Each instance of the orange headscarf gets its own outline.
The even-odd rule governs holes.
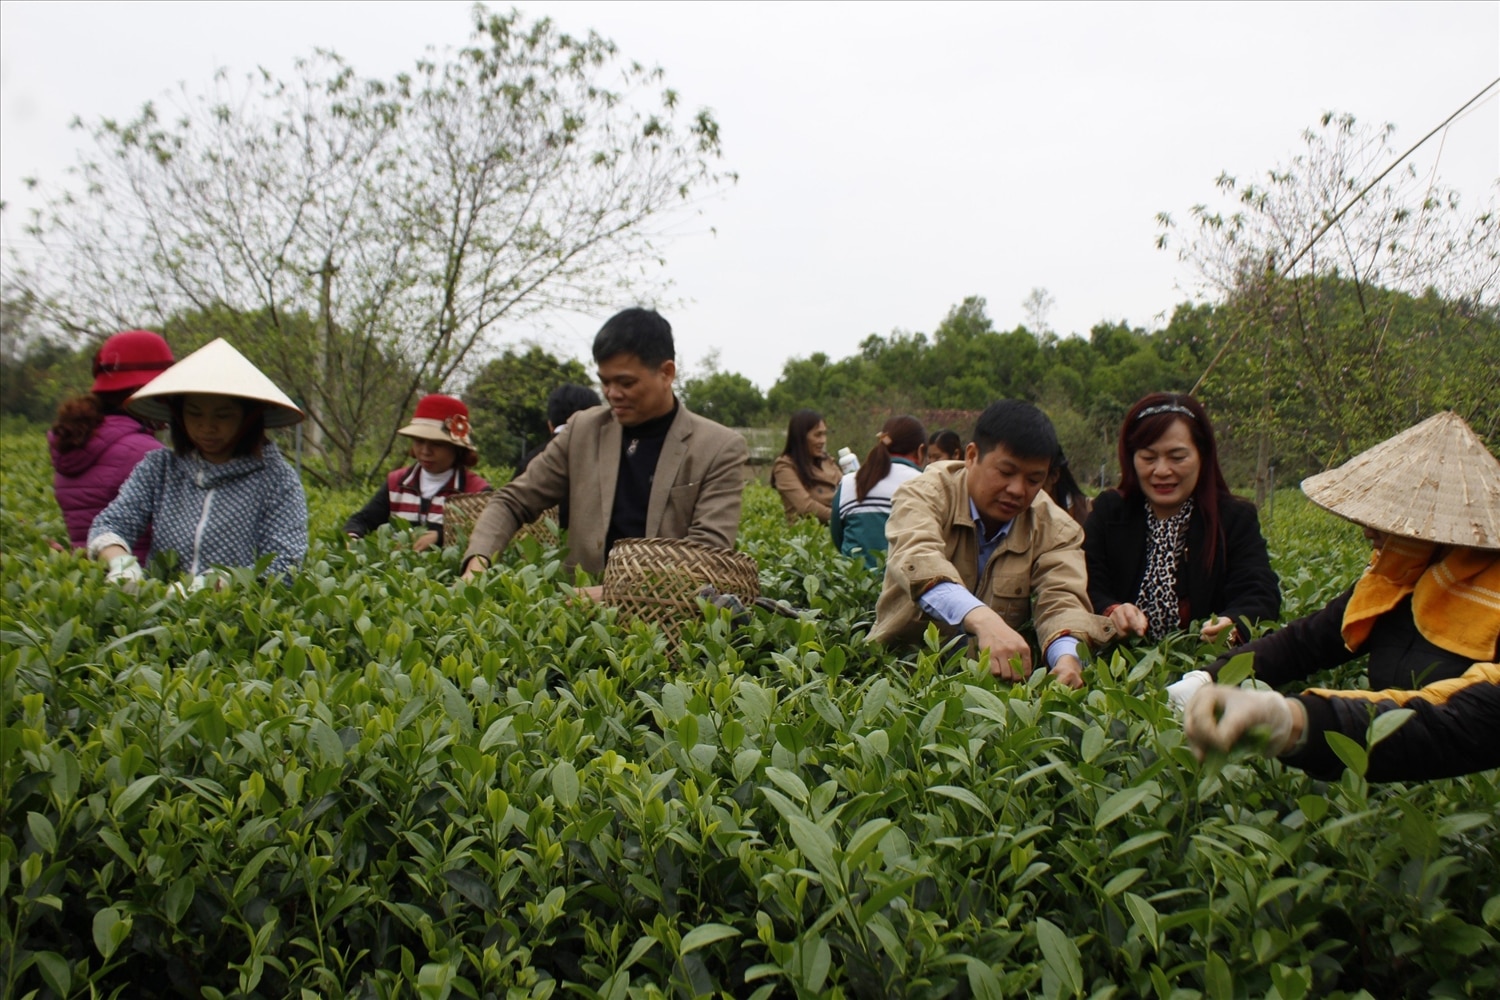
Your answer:
[[[1342,634],[1346,647],[1355,652],[1367,640],[1376,619],[1396,606],[1408,594],[1412,595],[1412,613],[1418,631],[1436,646],[1480,662],[1493,660],[1500,632],[1500,552],[1458,547],[1444,550],[1430,543],[1390,535],[1354,588],[1342,622]]]

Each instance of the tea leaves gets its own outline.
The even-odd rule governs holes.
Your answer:
[[[304,568],[285,586],[240,573],[226,590],[177,595],[156,579],[131,596],[104,582],[101,567],[45,544],[62,529],[34,442],[6,440],[0,560],[0,975],[5,995],[359,996],[588,997],[1304,996],[1483,995],[1500,989],[1499,785],[1495,775],[1372,789],[1354,770],[1330,784],[1252,757],[1198,767],[1162,694],[1165,684],[1212,655],[1190,635],[1107,651],[1089,666],[1089,688],[1072,693],[1038,674],[1022,686],[998,683],[960,650],[885,651],[866,643],[879,578],[836,554],[817,525],[786,526],[774,492],[749,487],[741,545],[758,560],[765,593],[811,610],[800,621],[759,614],[740,627],[713,608],[684,626],[679,644],[577,598],[555,550],[513,554],[480,585],[454,586],[455,553],[414,555],[389,528],[351,544],[336,529],[352,497],[312,494],[316,533]],[[1310,606],[1340,591],[1359,567],[1358,537],[1299,536],[1294,502],[1279,497],[1272,547],[1294,603]],[[1350,669],[1319,683],[1358,682]]]

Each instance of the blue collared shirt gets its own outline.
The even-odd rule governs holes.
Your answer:
[[[966,615],[976,608],[984,606],[984,602],[960,584],[944,581],[930,588],[919,597],[918,604],[926,614],[951,626],[959,626]],[[982,579],[984,569],[1000,544],[1008,535],[1015,521],[1004,522],[992,535],[986,537],[983,532],[984,523],[971,497],[970,509],[979,543],[977,562],[978,578]],[[1049,669],[1055,667],[1063,656],[1077,656],[1078,640],[1072,636],[1064,635],[1057,638],[1045,649],[1045,656]]]

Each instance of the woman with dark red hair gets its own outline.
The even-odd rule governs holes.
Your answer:
[[[1122,633],[1158,639],[1201,619],[1200,637],[1207,641],[1232,628],[1231,642],[1247,640],[1251,622],[1276,619],[1280,611],[1279,581],[1271,565],[1254,505],[1232,495],[1218,462],[1216,439],[1206,411],[1198,401],[1185,394],[1154,393],[1138,401],[1127,414],[1119,437],[1120,485],[1099,495],[1085,526],[1084,546],[1089,574],[1089,595],[1097,613],[1108,616]]]
[[[389,473],[386,482],[366,505],[349,518],[344,529],[349,536],[359,538],[394,518],[424,529],[413,544],[415,552],[443,544],[445,498],[455,494],[482,492],[492,489],[484,479],[469,471],[477,462],[477,452],[471,433],[468,407],[460,400],[448,395],[431,394],[420,399],[411,422],[397,432],[411,439],[412,464]]]
[[[126,411],[125,400],[175,363],[172,352],[160,335],[139,329],[114,334],[104,341],[93,359],[94,380],[90,393],[64,400],[47,435],[55,474],[53,487],[74,549],[86,548],[90,528],[96,516],[113,501],[134,469],[148,453],[162,448],[154,425]],[[136,542],[134,551],[139,561],[144,562],[152,544],[149,529]]]

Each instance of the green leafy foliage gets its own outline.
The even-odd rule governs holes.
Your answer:
[[[713,354],[700,373],[679,377],[678,393],[692,409],[733,427],[770,425],[779,436],[790,413],[807,405],[825,415],[834,449],[846,444],[863,456],[875,431],[894,413],[913,412],[933,431],[949,426],[967,436],[980,410],[997,398],[1027,398],[1050,416],[1078,480],[1096,487],[1118,482],[1116,446],[1120,420],[1145,391],[1187,391],[1212,357],[1211,346],[1245,328],[1266,336],[1268,329],[1243,301],[1177,307],[1165,328],[1153,332],[1116,323],[1097,323],[1086,337],[994,330],[982,298],[971,297],[951,309],[932,335],[899,331],[866,337],[857,354],[838,360],[821,353],[786,361],[780,378],[765,397],[744,375],[720,370]],[[1234,351],[1200,392],[1214,419],[1223,468],[1235,486],[1289,484],[1442,409],[1454,408],[1490,440],[1497,440],[1493,365],[1483,363],[1500,349],[1500,321],[1493,309],[1475,308],[1428,293],[1419,298],[1329,278],[1305,293],[1332,318],[1342,317],[1359,305],[1382,310],[1381,338],[1395,345],[1374,360],[1350,338],[1340,344],[1322,327],[1303,338],[1318,341],[1334,385],[1317,397],[1304,388],[1313,378],[1298,354]],[[472,409],[484,461],[509,466],[545,433],[545,393],[563,381],[592,381],[578,361],[562,361],[533,346],[488,362],[464,394]],[[18,376],[0,400],[3,411],[47,420],[69,386],[86,384],[87,357],[40,340],[6,358]],[[254,359],[274,372],[306,361],[252,332],[245,340]],[[388,466],[390,442],[359,452],[361,472],[377,477]],[[170,328],[213,331],[212,316],[194,313],[175,318]],[[1325,419],[1329,399],[1342,400],[1340,425]],[[384,401],[398,423],[410,410]],[[1397,374],[1400,394],[1388,388]],[[395,376],[369,379],[382,385]]]
[[[337,529],[355,496],[312,492],[314,536],[306,563],[290,584],[266,584],[237,571],[229,589],[178,596],[154,581],[132,596],[104,582],[102,566],[47,546],[61,531],[36,437],[5,439],[0,570],[0,994],[39,995],[591,997],[1309,996],[1491,995],[1500,963],[1500,785],[1494,775],[1375,789],[1352,773],[1330,784],[1255,758],[1197,767],[1161,689],[1211,653],[1189,635],[1112,650],[1092,663],[1086,690],[1072,693],[1039,674],[1013,688],[940,648],[887,652],[865,642],[879,578],[836,554],[818,525],[786,526],[775,493],[759,483],[747,487],[741,546],[759,561],[765,593],[809,610],[800,621],[761,615],[742,628],[711,607],[673,650],[657,632],[577,599],[557,552],[523,543],[481,586],[454,583],[455,550],[417,556],[388,528],[351,544]],[[1360,561],[1358,537],[1302,535],[1292,505],[1270,534],[1300,610],[1342,588]]]
[[[1223,466],[1232,484],[1249,486],[1259,475],[1287,484],[1335,463],[1443,409],[1454,409],[1494,442],[1494,367],[1478,360],[1500,351],[1500,318],[1492,307],[1444,298],[1432,290],[1419,296],[1326,276],[1283,290],[1307,300],[1300,311],[1286,307],[1270,319],[1265,302],[1241,299],[1176,307],[1165,327],[1152,331],[1104,321],[1082,336],[1061,337],[1021,327],[1008,331],[994,330],[984,298],[970,297],[952,308],[931,334],[900,331],[867,337],[856,354],[838,360],[822,353],[788,360],[766,399],[770,423],[806,405],[823,413],[840,437],[866,441],[889,415],[908,411],[929,422],[929,431],[950,425],[967,436],[979,411],[998,398],[1019,398],[1035,402],[1050,416],[1079,481],[1108,487],[1118,482],[1116,443],[1121,420],[1134,402],[1149,391],[1190,391],[1223,342],[1250,329],[1257,344],[1277,334],[1276,351],[1245,347],[1232,351],[1199,393],[1215,422]],[[1303,324],[1293,340],[1284,328],[1294,313]],[[1377,351],[1359,338],[1377,338],[1384,347]]]
[[[744,427],[759,425],[764,415],[765,401],[759,389],[746,377],[737,373],[710,370],[701,375],[682,380],[681,394],[685,402],[696,412],[729,426]]]
[[[593,387],[594,378],[577,359],[558,359],[537,345],[529,345],[524,353],[508,348],[497,358],[485,363],[463,394],[478,434],[482,430],[480,442],[489,461],[516,466],[527,451],[548,439],[547,400],[553,390],[568,382]]]
[[[1500,247],[1500,220],[1492,204],[1468,205],[1435,175],[1404,162],[1391,125],[1374,124],[1329,111],[1303,133],[1298,153],[1251,178],[1220,174],[1214,199],[1189,209],[1194,226],[1179,232],[1169,214],[1160,214],[1160,246],[1172,246],[1214,304],[1203,316],[1203,332],[1216,346],[1213,360],[1194,373],[1217,411],[1232,414],[1258,446],[1263,462],[1274,451],[1284,467],[1330,466],[1439,410],[1456,409],[1491,442],[1498,427],[1496,366],[1478,360],[1495,355],[1500,336],[1493,286]]]

